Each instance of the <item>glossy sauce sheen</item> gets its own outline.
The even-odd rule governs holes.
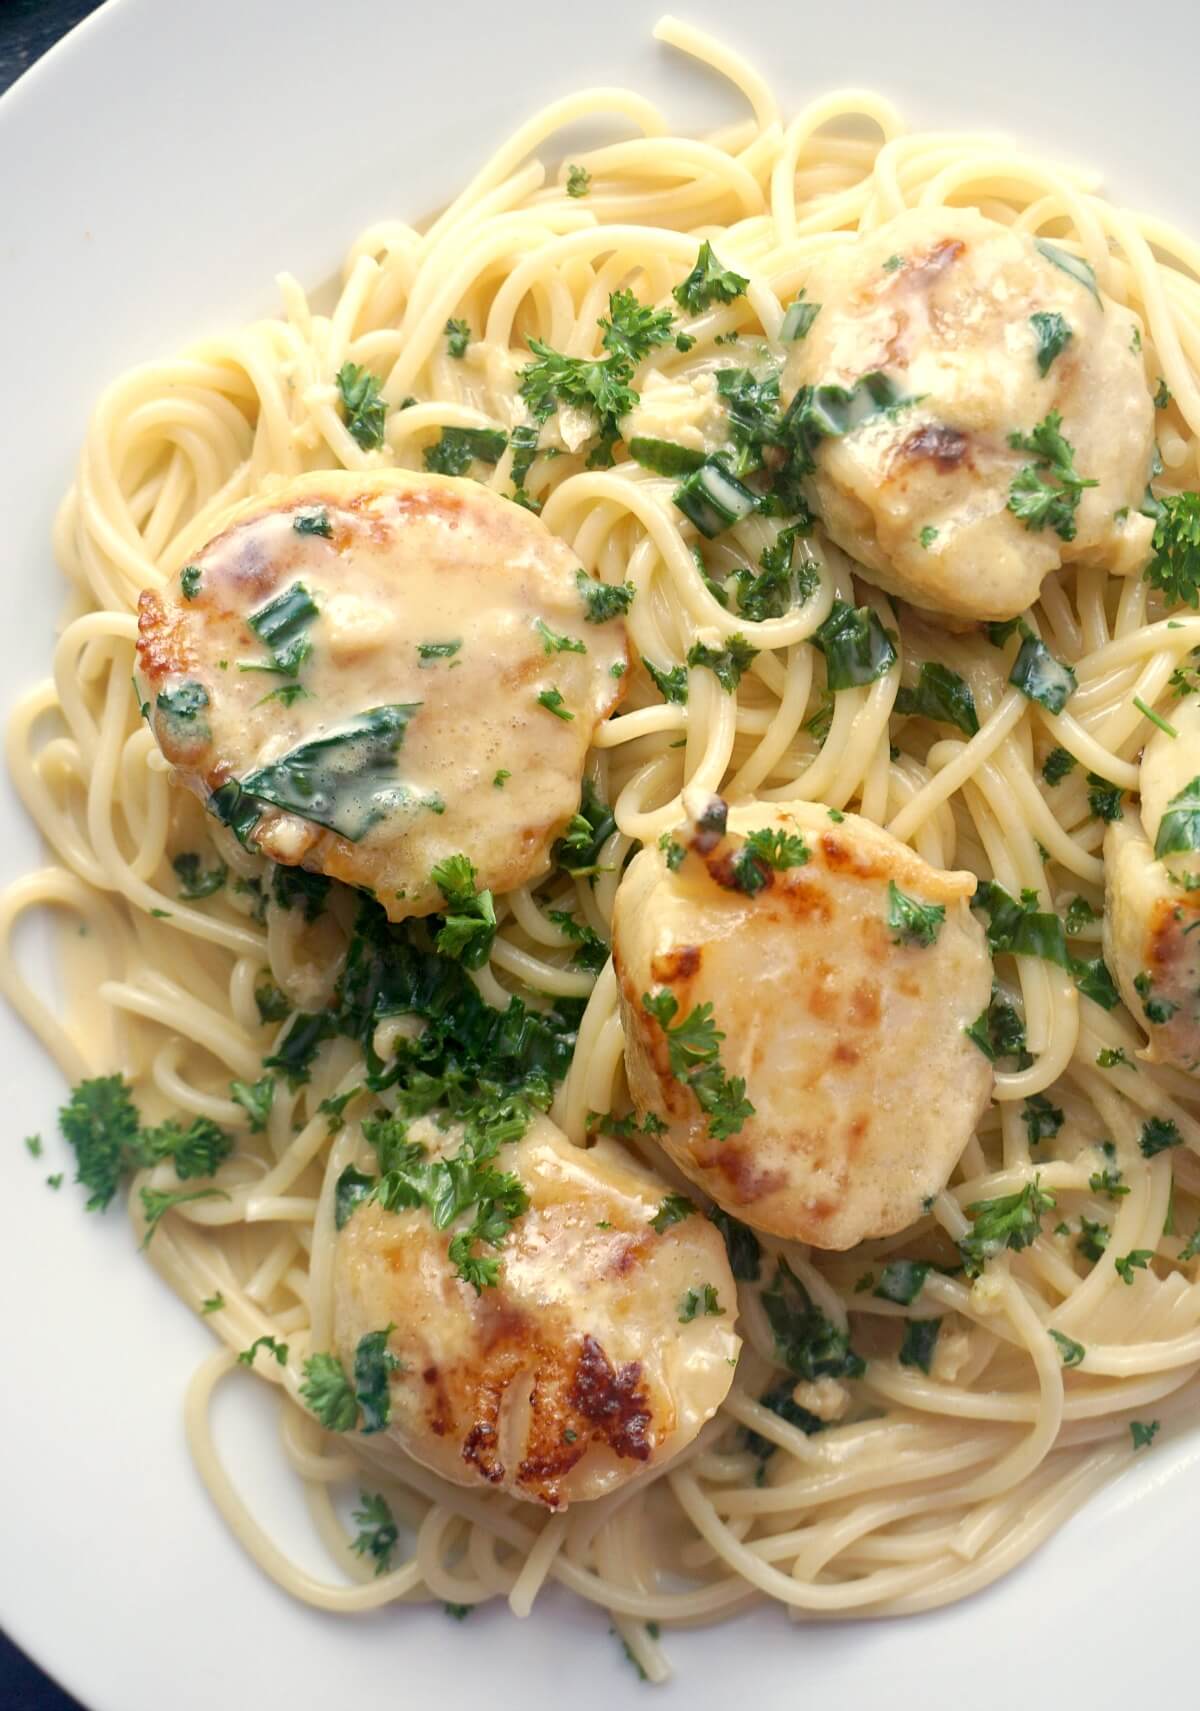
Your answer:
[[[771,811],[765,805],[729,811],[726,840],[696,840],[676,873],[656,847],[641,851],[617,891],[614,944],[631,1093],[639,1113],[652,1112],[668,1125],[661,1142],[679,1167],[734,1216],[765,1231],[833,1250],[900,1231],[920,1217],[924,1198],[942,1188],[990,1097],[992,1067],[963,1031],[988,1005],[992,971],[982,928],[968,909],[975,876],[937,870],[871,823],[849,814],[835,823],[821,804],[796,803]],[[714,1139],[695,1095],[672,1074],[664,1031],[642,1004],[643,995],[667,989],[678,999],[676,1026],[700,1004],[712,1002],[725,1075],[744,1078],[755,1113],[728,1139]],[[807,864],[772,872],[764,888],[751,896],[731,887],[730,859],[747,832],[771,826],[802,835],[811,854]],[[947,911],[934,945],[894,944],[887,916],[889,879],[909,896]]]
[[[784,375],[792,390],[800,384],[853,386],[862,375],[881,369],[911,404],[873,415],[844,437],[821,441],[813,492],[825,527],[881,587],[931,611],[966,620],[1010,618],[1036,601],[1044,575],[1066,560],[1082,559],[1121,574],[1141,571],[1153,525],[1138,513],[1150,471],[1155,416],[1135,338],[1141,327],[1134,313],[1098,296],[1035,248],[1033,241],[970,209],[911,209],[873,232],[818,258],[807,279],[806,296],[822,308]],[[1099,482],[1084,492],[1076,514],[1077,538],[1065,543],[1049,525],[1033,531],[1007,508],[1011,481],[1032,457],[1008,444],[1011,432],[1027,434],[1053,410],[1059,411],[1078,475]],[[1072,335],[1042,375],[1033,314],[1061,314]]]
[[[327,472],[308,476],[245,508],[190,562],[199,584],[190,600],[177,577],[169,593],[144,592],[139,607],[139,664],[156,738],[184,782],[204,799],[230,779],[244,780],[305,744],[351,727],[370,709],[398,708],[392,745],[378,745],[363,799],[348,801],[350,837],[276,806],[265,809],[249,837],[265,855],[372,889],[393,920],[428,913],[443,906],[429,873],[436,863],[461,850],[475,863],[479,886],[502,892],[544,875],[551,846],[578,805],[584,759],[596,726],[621,698],[627,653],[622,622],[587,623],[575,556],[530,513],[468,480],[394,473],[367,477]],[[298,584],[316,602],[317,614],[301,631],[312,647],[293,675],[239,669],[271,664],[273,652],[246,622]],[[198,684],[208,704],[188,717],[173,716],[160,702]],[[551,648],[537,621],[584,651]],[[290,702],[263,698],[294,683],[306,693]],[[556,690],[569,720],[537,701]],[[332,755],[363,753],[354,744]]]
[[[605,1494],[682,1450],[725,1399],[741,1342],[733,1327],[738,1302],[722,1239],[709,1220],[695,1213],[659,1232],[650,1227],[668,1186],[606,1140],[587,1151],[576,1148],[545,1118],[537,1118],[522,1140],[502,1149],[497,1167],[518,1174],[529,1196],[529,1209],[516,1220],[502,1249],[499,1283],[479,1293],[456,1276],[447,1255],[448,1232],[435,1230],[425,1210],[390,1212],[371,1202],[357,1208],[338,1237],[335,1265],[335,1343],[348,1371],[360,1336],[393,1323],[388,1349],[405,1364],[390,1380],[391,1425],[363,1445],[384,1460],[409,1455],[456,1483],[485,1485],[553,1507]],[[723,1312],[680,1322],[679,1309],[688,1290],[713,1285]],[[458,1143],[429,1124],[413,1124],[410,1136],[453,1153]]]

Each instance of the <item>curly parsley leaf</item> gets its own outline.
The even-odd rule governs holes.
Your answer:
[[[451,476],[464,476],[475,460],[495,466],[503,454],[508,442],[507,434],[502,430],[449,427],[442,427],[437,443],[426,447],[423,453],[423,461],[426,471]]]
[[[609,301],[609,315],[598,322],[602,332],[602,344],[611,354],[632,365],[639,363],[656,347],[672,342],[675,336],[674,317],[669,309],[656,310],[639,302],[631,290],[621,289],[611,295]]]
[[[687,653],[688,667],[704,667],[712,671],[725,693],[732,693],[757,656],[757,652],[739,631],[729,636],[724,646],[715,648],[701,642],[694,643]]]
[[[476,890],[476,869],[465,854],[457,854],[444,859],[431,870],[431,879],[441,892],[447,906],[442,925],[435,938],[435,947],[441,954],[452,957],[470,969],[480,968],[488,959],[495,936],[497,923],[491,890]]]
[[[643,1008],[660,1026],[667,1044],[669,1069],[674,1077],[691,1090],[708,1118],[712,1138],[723,1141],[739,1131],[756,1109],[745,1097],[745,1080],[740,1077],[729,1078],[720,1064],[719,1047],[725,1036],[714,1023],[711,1003],[702,1003],[672,1027],[679,1006],[675,995],[668,991],[642,995]]]
[[[1162,496],[1158,502],[1161,508],[1155,526],[1152,542],[1152,556],[1145,572],[1146,579],[1174,605],[1200,606],[1200,492],[1186,491],[1178,494]]]
[[[706,1283],[697,1288],[688,1288],[680,1302],[677,1316],[680,1323],[689,1323],[699,1316],[724,1316],[724,1310],[720,1305],[716,1288],[711,1283]]]
[[[971,1231],[957,1243],[968,1277],[979,1277],[988,1260],[1005,1249],[1018,1251],[1031,1245],[1039,1233],[1043,1214],[1056,1205],[1055,1195],[1040,1189],[1040,1178],[1036,1177],[1018,1193],[968,1205],[966,1209],[972,1221]]]
[[[946,914],[945,906],[924,903],[901,892],[893,881],[889,881],[887,921],[893,944],[905,944],[926,949],[935,943]]]
[[[1011,433],[1008,442],[1012,448],[1033,454],[1035,461],[1020,471],[1010,485],[1008,507],[1031,531],[1037,532],[1048,526],[1064,541],[1074,540],[1076,533],[1075,515],[1084,489],[1098,485],[1097,480],[1080,477],[1075,468],[1073,448],[1061,434],[1061,415],[1053,410],[1027,434]]]
[[[318,1353],[305,1359],[299,1393],[308,1408],[327,1431],[345,1432],[353,1429],[358,1420],[358,1404],[354,1390],[339,1359],[330,1353]]]
[[[215,1187],[173,1191],[161,1191],[143,1186],[139,1192],[146,1220],[145,1231],[141,1245],[143,1249],[148,1246],[163,1216],[168,1212],[185,1203],[208,1198],[229,1199],[229,1194]]]
[[[352,1512],[352,1518],[359,1530],[350,1547],[357,1555],[369,1558],[374,1562],[376,1577],[390,1570],[394,1550],[398,1542],[399,1531],[389,1504],[381,1494],[370,1494],[363,1489],[360,1493],[360,1506]]]
[[[1167,1118],[1151,1117],[1143,1123],[1139,1139],[1139,1147],[1143,1157],[1150,1158],[1156,1156],[1161,1152],[1175,1148],[1183,1144],[1183,1138],[1174,1120]]]
[[[699,314],[714,302],[729,303],[744,293],[749,282],[748,278],[722,266],[715,255],[709,242],[705,240],[700,245],[696,262],[688,276],[673,290],[672,295],[682,308],[693,314]]]
[[[383,447],[387,408],[381,396],[381,381],[364,367],[346,362],[338,372],[336,382],[341,399],[347,430],[362,450],[376,450]]]
[[[1039,372],[1042,377],[1046,376],[1056,357],[1061,354],[1072,337],[1072,331],[1064,317],[1058,312],[1038,311],[1029,317],[1036,336],[1036,359]]]
[[[685,1195],[672,1191],[665,1196],[651,1222],[651,1227],[659,1234],[697,1212],[695,1204]]]
[[[630,608],[636,591],[634,583],[610,584],[594,579],[581,569],[577,573],[576,582],[585,604],[585,621],[595,624],[603,623],[624,615]]]

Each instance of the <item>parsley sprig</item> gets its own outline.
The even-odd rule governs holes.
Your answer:
[[[726,1036],[715,1026],[712,1003],[706,1002],[696,1007],[672,1027],[680,1007],[674,994],[666,990],[642,996],[643,1008],[660,1026],[666,1039],[670,1073],[692,1091],[709,1121],[709,1130],[714,1139],[723,1140],[740,1131],[747,1119],[755,1114],[755,1108],[745,1097],[745,1078],[727,1076],[719,1059],[719,1046]]]

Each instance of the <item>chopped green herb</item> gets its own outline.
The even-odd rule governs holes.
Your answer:
[[[1077,936],[1084,927],[1098,920],[1100,916],[1088,900],[1080,895],[1073,897],[1067,909],[1065,919],[1065,931],[1069,937]]]
[[[543,642],[543,652],[547,655],[565,652],[583,654],[587,652],[586,643],[576,638],[555,632],[540,618],[535,621],[535,627]]]
[[[1074,279],[1092,294],[1098,303],[1103,307],[1097,286],[1094,271],[1089,262],[1045,239],[1034,239],[1035,248],[1050,262]]]
[[[1007,680],[1029,699],[1037,702],[1053,714],[1061,713],[1077,686],[1075,672],[1071,666],[1055,658],[1041,639],[1028,633],[1023,639]]]
[[[358,1402],[340,1361],[333,1354],[319,1353],[305,1359],[299,1392],[306,1405],[327,1431],[345,1432],[353,1429],[358,1420]]]
[[[1042,767],[1043,778],[1050,786],[1055,786],[1074,769],[1077,764],[1076,758],[1063,747],[1055,747],[1048,753]]]
[[[1153,400],[1155,408],[1159,410],[1167,409],[1172,400],[1172,393],[1164,377],[1160,376],[1157,385]]]
[[[1040,311],[1029,317],[1036,336],[1036,359],[1040,376],[1045,377],[1055,359],[1065,348],[1072,336],[1072,331],[1061,313]]]
[[[561,720],[566,721],[572,721],[576,715],[566,708],[563,698],[557,687],[553,687],[540,692],[536,697],[537,702]]]
[[[462,649],[462,639],[439,642],[418,643],[419,669],[431,668],[437,661],[452,658]]]
[[[462,963],[465,968],[477,969],[487,962],[495,938],[497,922],[491,890],[476,890],[476,869],[465,854],[457,854],[444,859],[431,870],[431,879],[442,893],[447,906],[443,924],[435,937],[435,947],[439,953]]]
[[[1027,1050],[1024,1026],[1018,1012],[997,984],[993,983],[992,996],[988,1006],[975,1021],[963,1030],[991,1062],[1011,1058],[1015,1059],[1018,1070],[1026,1068],[1034,1061]]]
[[[462,359],[465,355],[471,339],[471,328],[465,320],[452,318],[447,320],[444,329],[448,344],[448,354],[454,359]]]
[[[567,196],[577,199],[588,194],[591,183],[591,175],[586,169],[578,165],[572,164],[568,166],[566,185]]]
[[[267,1075],[253,1083],[233,1079],[230,1084],[230,1097],[247,1112],[251,1132],[261,1132],[266,1128],[274,1098],[275,1082],[273,1076]]]
[[[1111,1231],[1107,1225],[1081,1216],[1080,1223],[1080,1234],[1076,1244],[1079,1251],[1085,1258],[1095,1262],[1100,1260],[1108,1246],[1111,1236]]]
[[[1107,823],[1122,819],[1123,811],[1121,800],[1123,792],[1119,785],[1115,785],[1094,772],[1088,772],[1087,777],[1089,806],[1093,815]]]
[[[1049,525],[1064,542],[1074,540],[1076,533],[1075,513],[1084,489],[1098,485],[1095,480],[1080,477],[1075,469],[1073,449],[1061,434],[1061,415],[1053,410],[1027,435],[1016,432],[1009,435],[1009,446],[1033,454],[1036,461],[1019,472],[1010,485],[1008,507],[1031,531],[1039,531]]]
[[[725,692],[732,694],[737,687],[742,676],[750,667],[758,653],[740,632],[736,632],[727,638],[724,646],[715,648],[701,642],[694,643],[687,654],[688,667],[703,667],[712,671]]]
[[[938,662],[926,662],[921,665],[917,684],[914,689],[902,685],[898,692],[895,707],[897,713],[921,716],[953,725],[970,737],[979,731],[979,722],[972,692],[963,678]]]
[[[1050,1328],[1049,1334],[1058,1346],[1063,1367],[1070,1368],[1079,1366],[1085,1358],[1086,1350],[1083,1345],[1058,1331]]]
[[[1174,1120],[1167,1118],[1151,1117],[1143,1123],[1139,1139],[1139,1148],[1144,1157],[1151,1158],[1163,1151],[1170,1150],[1183,1144],[1183,1138]]]
[[[1172,1000],[1154,995],[1150,974],[1143,971],[1136,976],[1133,983],[1135,990],[1142,1001],[1143,1012],[1148,1021],[1156,1025],[1166,1024],[1179,1009],[1179,1004]]]
[[[635,595],[635,585],[630,582],[614,585],[595,580],[580,569],[577,573],[576,581],[585,603],[585,618],[587,622],[598,624],[612,620],[628,612]]]
[[[1186,491],[1178,494],[1163,496],[1158,502],[1161,507],[1152,538],[1152,557],[1144,573],[1151,586],[1163,593],[1169,602],[1194,608],[1200,605],[1200,492]]]
[[[24,1144],[30,1156],[37,1158],[43,1155],[43,1142],[41,1136],[36,1133],[25,1138]]]
[[[851,1348],[848,1331],[838,1329],[812,1300],[807,1290],[785,1260],[780,1258],[771,1284],[761,1292],[761,1304],[774,1338],[777,1358],[789,1371],[810,1382],[823,1377],[856,1378],[863,1376],[866,1364]]]
[[[929,1265],[922,1262],[902,1259],[889,1262],[885,1265],[879,1281],[873,1289],[874,1296],[902,1305],[911,1305],[920,1293],[930,1269]]]
[[[222,1190],[213,1187],[173,1191],[159,1191],[143,1186],[139,1192],[146,1220],[145,1232],[141,1245],[142,1249],[148,1246],[163,1216],[171,1210],[187,1202],[209,1198],[229,1199],[229,1195]]]
[[[691,272],[673,291],[672,295],[682,308],[693,314],[697,314],[708,308],[713,302],[729,303],[744,293],[749,282],[748,278],[722,266],[715,255],[709,242],[705,240],[700,246],[696,262]]]
[[[503,430],[442,427],[438,442],[423,449],[423,461],[426,471],[451,476],[464,476],[475,460],[493,465],[498,463],[508,443],[507,435]]]
[[[1155,855],[1160,859],[1170,854],[1200,850],[1200,775],[1188,782],[1177,794],[1170,798],[1159,825],[1155,843]]]
[[[1132,1068],[1137,1068],[1130,1061],[1123,1049],[1119,1048],[1103,1048],[1097,1053],[1095,1061],[1098,1067],[1107,1069],[1122,1066]]]
[[[202,573],[199,567],[192,563],[183,567],[180,574],[181,588],[184,599],[190,602],[194,600],[199,591],[202,578]]]
[[[989,1259],[1006,1248],[1017,1251],[1029,1247],[1039,1234],[1042,1215],[1056,1204],[1054,1194],[1040,1190],[1040,1178],[1035,1176],[1021,1191],[1010,1195],[968,1205],[966,1209],[972,1221],[971,1231],[957,1243],[968,1277],[978,1277]]]
[[[1146,1249],[1135,1249],[1128,1254],[1114,1259],[1114,1266],[1117,1273],[1126,1285],[1132,1286],[1135,1280],[1133,1274],[1135,1270],[1146,1270],[1154,1256],[1154,1251]]]
[[[1148,1423],[1136,1421],[1130,1422],[1130,1427],[1134,1452],[1151,1444],[1160,1429],[1160,1422],[1156,1420]]]
[[[298,509],[293,515],[293,529],[296,534],[332,539],[333,531],[327,509],[323,506],[309,506]]]
[[[498,788],[503,788],[505,784],[512,775],[510,771],[506,769],[499,769],[493,777],[493,787]]]
[[[643,993],[642,1007],[658,1023],[666,1040],[669,1066],[673,1076],[692,1091],[709,1120],[709,1131],[714,1139],[723,1140],[740,1131],[747,1119],[755,1114],[754,1106],[745,1098],[745,1081],[742,1077],[728,1078],[719,1060],[719,1046],[726,1036],[715,1027],[711,1002],[699,1005],[673,1027],[679,1006],[675,995],[667,990],[655,994]]]
[[[940,1317],[928,1320],[910,1320],[906,1323],[904,1335],[899,1354],[899,1364],[906,1366],[916,1366],[927,1375],[930,1374],[942,1321]]]
[[[370,1494],[364,1490],[360,1492],[360,1507],[352,1511],[352,1519],[360,1529],[350,1547],[354,1553],[374,1560],[376,1577],[388,1571],[399,1536],[399,1530],[387,1500],[381,1494]]]
[[[665,1196],[651,1222],[651,1226],[657,1233],[662,1234],[670,1227],[696,1213],[696,1206],[687,1196],[676,1192],[671,1192]]]
[[[285,1366],[288,1358],[288,1345],[279,1343],[273,1335],[264,1335],[257,1337],[248,1348],[240,1352],[237,1357],[238,1363],[249,1367],[253,1367],[258,1348],[264,1348],[269,1356],[273,1357],[278,1365]]]
[[[926,904],[901,892],[893,881],[889,881],[887,922],[892,935],[892,943],[927,948],[934,944],[945,918],[945,906]]]
[[[631,365],[641,362],[653,348],[672,342],[674,335],[674,321],[670,309],[655,310],[640,303],[631,290],[621,289],[609,296],[609,317],[598,322],[602,332],[602,344],[613,356]]]
[[[225,884],[228,870],[224,862],[218,860],[214,869],[203,869],[201,856],[193,852],[184,852],[172,858],[172,866],[179,882],[179,895],[186,900],[197,900],[212,895]]]
[[[896,663],[897,655],[891,638],[872,609],[865,606],[856,609],[836,599],[829,614],[813,635],[812,642],[825,657],[828,687],[833,691],[864,686],[884,675]]]
[[[1064,1123],[1064,1114],[1061,1108],[1055,1107],[1045,1094],[1038,1093],[1026,1098],[1023,1105],[1022,1116],[1027,1132],[1030,1146],[1034,1146],[1057,1135]]]
[[[207,1298],[201,1303],[201,1313],[205,1316],[224,1309],[225,1303],[222,1293],[218,1291],[213,1295]]]
[[[1122,1173],[1119,1169],[1107,1167],[1101,1172],[1092,1173],[1089,1177],[1089,1187],[1092,1192],[1103,1195],[1107,1198],[1115,1201],[1129,1194],[1131,1189],[1121,1181]]]
[[[679,1323],[689,1323],[699,1316],[724,1316],[724,1309],[720,1306],[716,1288],[711,1284],[705,1283],[699,1289],[689,1288],[680,1301],[678,1312]]]
[[[380,449],[384,442],[387,407],[381,396],[381,381],[364,367],[347,362],[338,372],[336,381],[344,411],[347,430],[362,450]]]
[[[310,653],[312,644],[306,633],[319,614],[319,609],[303,583],[296,582],[250,616],[246,622],[271,655],[270,665],[240,664],[238,669],[271,672],[295,678]]]
[[[785,312],[780,329],[779,337],[782,342],[794,342],[802,340],[806,337],[822,307],[819,303],[806,302],[803,289]]]

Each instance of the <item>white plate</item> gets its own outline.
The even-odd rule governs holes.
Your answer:
[[[49,527],[97,392],[123,367],[274,307],[273,274],[286,266],[310,284],[329,276],[360,227],[381,216],[416,217],[448,197],[496,143],[542,101],[584,84],[627,82],[661,101],[682,128],[699,129],[736,111],[723,89],[650,41],[655,0],[611,0],[589,13],[568,0],[466,0],[418,9],[402,0],[111,0],[0,101],[0,378],[5,400],[0,677],[7,698],[45,674],[62,591],[49,549]],[[0,1621],[94,1711],[286,1711],[329,1704],[511,1707],[569,1700],[573,1711],[596,1711],[637,1686],[599,1614],[552,1592],[524,1627],[496,1608],[459,1627],[434,1608],[337,1619],[295,1605],[259,1574],[225,1530],[191,1470],[180,1425],[183,1385],[211,1338],[142,1264],[119,1212],[87,1217],[70,1182],[54,1195],[44,1175],[69,1165],[51,1131],[61,1086],[22,1027],[0,1013],[7,1125],[0,1280],[5,1322],[0,1485]],[[1192,1531],[1177,1518],[1200,1499],[1200,1441],[1162,1442],[1016,1575],[968,1603],[920,1619],[793,1628],[776,1609],[670,1642],[679,1677],[654,1703],[697,1711],[750,1691],[763,1703],[861,1704],[870,1691],[928,1711],[997,1711],[1016,1702],[1112,1706],[1155,1683],[1181,1685],[1192,1658]],[[790,0],[689,0],[685,15],[722,33],[772,73],[788,106],[839,83],[882,87],[922,126],[1003,129],[1044,151],[1102,167],[1116,196],[1200,228],[1191,131],[1200,16],[1190,0],[1161,0],[1153,13],[1153,75],[1148,75],[1142,16],[1117,0],[1052,10],[1041,0],[950,6],[943,0],[866,0],[799,7]],[[249,1378],[218,1420],[231,1439],[244,1438],[247,1488],[319,1573],[325,1565],[275,1455],[271,1418]],[[5,780],[0,872],[7,879],[38,860],[34,840]],[[30,1162],[20,1138],[45,1131],[48,1160]]]

